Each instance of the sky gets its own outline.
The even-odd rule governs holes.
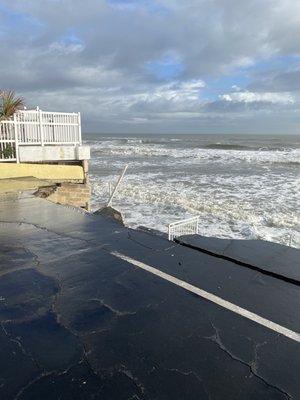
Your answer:
[[[165,133],[300,134],[300,0],[13,0],[0,0],[0,88],[14,90],[25,99],[28,108],[37,106],[48,111],[81,111],[84,132],[105,133]]]

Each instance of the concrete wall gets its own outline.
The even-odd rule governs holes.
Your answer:
[[[37,190],[36,195],[45,198],[50,201],[57,203],[79,207],[90,210],[90,188],[88,184],[88,177],[87,173],[88,167],[87,162],[83,162],[83,166],[75,165],[62,165],[10,163],[0,163],[0,192],[19,192],[23,190]]]
[[[18,178],[0,179],[0,193],[17,192],[30,191],[39,189],[41,187],[45,187],[51,185],[51,182],[34,178],[35,177],[25,177],[23,178]]]
[[[37,196],[45,198],[50,201],[56,203],[78,207],[83,208],[89,211],[90,209],[90,189],[89,185],[85,184],[81,184],[61,183],[60,185],[46,188],[41,188],[36,194]]]
[[[83,182],[85,178],[84,171],[82,166],[70,165],[60,165],[38,164],[28,164],[4,163],[0,163],[0,179],[16,178],[27,177],[33,177],[44,180],[48,180],[56,182],[69,181],[79,181]]]
[[[19,156],[20,162],[35,162],[56,161],[79,160],[90,160],[90,150],[89,146],[67,146],[65,145],[61,146],[57,145],[53,146],[48,145],[42,146],[31,146],[27,145],[25,146],[19,145]]]

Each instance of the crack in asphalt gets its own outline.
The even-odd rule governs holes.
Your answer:
[[[241,359],[230,352],[223,343],[220,336],[220,331],[211,321],[211,325],[214,331],[214,335],[204,338],[213,342],[232,359],[248,367],[252,375],[268,386],[278,391],[288,399],[292,399],[292,396],[281,388],[269,382],[264,378],[258,374],[258,351],[266,342],[256,344],[254,351],[254,358],[250,364]],[[85,363],[92,374],[99,378],[101,374],[94,369],[89,359],[89,353],[83,340],[85,336],[76,333],[72,329],[61,322],[60,315],[57,311],[57,304],[59,297],[63,295],[63,287],[60,280],[52,277],[57,283],[59,290],[55,295],[51,305],[51,309],[56,318],[56,322],[77,338],[79,344],[82,348],[82,356],[79,363]],[[23,221],[22,222],[10,221],[0,221],[1,223],[16,224],[20,225],[23,224],[33,226],[38,229],[66,238],[83,242],[90,245],[94,245],[93,240],[84,239],[54,231],[41,226]],[[58,376],[66,373],[78,363],[72,365],[62,372],[53,371],[49,372],[43,372],[34,379],[21,388],[15,397],[16,400],[31,386],[44,377],[54,374]],[[112,307],[104,299],[98,298],[91,298],[87,300],[97,301],[112,311],[115,315],[120,316],[134,315],[147,307],[143,307],[133,312],[123,312]],[[121,368],[117,371],[124,373],[128,378],[133,380],[134,384],[141,390],[143,396],[145,388],[125,365],[121,363]],[[20,348],[22,352],[32,359],[39,370],[43,370],[39,364],[24,347],[21,340],[9,337],[11,341],[16,343]],[[202,379],[192,370],[185,371],[180,369],[172,368],[163,368],[167,370],[180,373],[187,376],[192,375],[203,385]],[[165,252],[176,246],[174,245],[163,250],[153,248],[136,241],[128,231],[128,239],[141,246],[150,250],[158,252]],[[23,247],[25,251],[29,252],[33,257],[35,264],[35,268],[40,269],[41,262],[38,256],[30,250]],[[109,252],[106,245],[93,247],[93,251],[102,249]],[[139,394],[135,394],[128,399],[140,399]],[[7,336],[10,336],[1,323],[0,325]],[[81,250],[84,251],[89,251],[90,247]],[[117,283],[126,287],[123,283],[116,281]],[[152,304],[148,304],[149,308],[155,306]],[[185,274],[185,269],[182,264],[183,273]],[[62,257],[58,259],[63,259],[66,257]],[[111,327],[105,330],[109,331]]]
[[[256,363],[254,369],[253,367],[253,363],[248,364],[248,363],[236,356],[228,350],[224,344],[223,343],[220,336],[220,330],[211,322],[210,322],[212,327],[214,330],[214,335],[207,337],[203,337],[213,342],[232,359],[248,367],[250,371],[254,376],[260,380],[269,387],[273,388],[278,391],[285,396],[285,398],[289,400],[292,399],[292,396],[281,388],[269,382],[264,378],[257,373],[257,368]],[[265,343],[260,343],[255,347],[260,346],[261,346]]]

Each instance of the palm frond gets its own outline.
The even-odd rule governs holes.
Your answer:
[[[0,119],[8,119],[12,117],[15,112],[23,108],[24,106],[24,99],[21,97],[16,96],[15,91],[0,90]]]

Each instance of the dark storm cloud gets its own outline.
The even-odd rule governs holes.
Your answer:
[[[252,118],[254,128],[256,123],[262,124],[264,111],[267,123],[273,125],[269,115],[276,112],[280,106],[283,112],[298,109],[300,84],[299,67],[295,66],[291,69],[288,61],[275,70],[271,67],[273,59],[300,55],[300,3],[288,0],[250,0],[246,2],[238,0],[160,0],[154,1],[46,0],[40,2],[35,0],[17,1],[0,0],[0,87],[12,88],[24,95],[30,105],[38,104],[43,108],[71,110],[82,110],[87,128],[112,131],[145,130],[147,122],[153,131],[172,130],[172,119],[174,126],[187,126],[190,131],[196,131],[205,124],[210,124],[209,130],[214,129],[213,119],[224,122],[224,126],[234,118],[239,124],[242,118]],[[217,91],[210,88],[209,80],[231,76],[233,81],[236,74],[248,76],[249,83],[243,88],[234,89],[221,84]],[[259,70],[259,63],[268,61],[271,65],[263,71]],[[178,73],[174,82],[170,71],[176,67]],[[282,119],[287,126],[289,119]],[[257,111],[259,118],[254,119]]]

